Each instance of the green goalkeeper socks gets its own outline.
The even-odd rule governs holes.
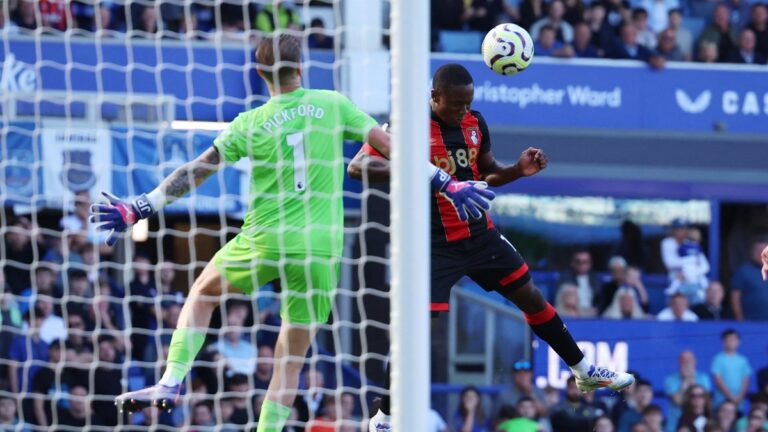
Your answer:
[[[189,372],[193,362],[197,354],[201,349],[205,340],[205,335],[202,331],[191,328],[177,328],[173,333],[169,349],[166,371],[160,381],[160,385],[173,386],[183,383],[185,377]]]
[[[257,428],[257,432],[281,432],[291,413],[291,408],[270,400],[265,400],[262,406]]]

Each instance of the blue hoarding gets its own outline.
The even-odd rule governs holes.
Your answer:
[[[768,68],[761,66],[698,65],[690,63],[669,64],[664,70],[654,70],[644,63],[632,61],[600,60],[558,60],[538,57],[524,73],[509,77],[497,75],[484,65],[479,56],[453,57],[441,55],[433,60],[433,71],[445,63],[458,62],[467,67],[475,80],[475,100],[472,106],[482,112],[491,125],[516,126],[676,131],[727,131],[743,133],[768,133]]]
[[[678,370],[678,355],[684,350],[692,350],[698,361],[698,370],[709,373],[711,363],[716,354],[722,351],[721,334],[725,329],[732,328],[738,330],[742,341],[739,352],[747,357],[754,371],[768,366],[768,323],[746,323],[703,321],[690,323],[635,320],[596,320],[566,319],[566,324],[588,359],[599,365],[617,369],[634,371],[647,380],[651,381],[656,389],[663,390],[664,378]],[[570,373],[565,365],[546,344],[539,343],[534,351],[534,366],[537,384],[543,386],[548,384],[561,389]],[[757,387],[754,375],[749,383],[752,390]]]

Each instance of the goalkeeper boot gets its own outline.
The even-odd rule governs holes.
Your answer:
[[[370,419],[369,426],[369,432],[392,432],[391,423],[391,416],[384,414],[380,409],[375,416]]]
[[[582,377],[576,376],[575,381],[578,389],[582,392],[588,392],[603,388],[608,388],[617,391],[622,390],[635,382],[634,376],[628,373],[618,372],[614,372],[602,367],[592,365],[586,377]]]
[[[115,402],[119,412],[127,411],[128,412],[135,412],[147,407],[154,406],[161,410],[172,410],[176,405],[180,397],[181,389],[181,385],[167,386],[157,384],[155,386],[132,392],[125,393],[116,397]]]

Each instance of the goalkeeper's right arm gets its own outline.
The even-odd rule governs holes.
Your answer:
[[[117,240],[116,232],[123,232],[138,221],[149,217],[166,205],[173,202],[201,184],[206,179],[220,169],[223,164],[218,151],[215,147],[211,147],[196,159],[181,166],[164,179],[156,189],[147,194],[143,194],[128,203],[106,192],[101,192],[108,200],[109,204],[94,204],[91,208],[90,222],[95,223],[102,223],[97,228],[101,230],[109,230],[110,232],[106,239],[107,245],[113,245]]]

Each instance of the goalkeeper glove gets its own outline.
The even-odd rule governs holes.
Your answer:
[[[490,210],[490,201],[495,198],[495,193],[487,189],[487,183],[480,181],[458,181],[453,179],[448,173],[441,169],[436,169],[431,181],[432,186],[439,191],[451,201],[456,209],[460,220],[464,221],[468,219],[467,212],[475,219],[481,218],[482,214],[481,210]]]
[[[107,192],[102,192],[102,195],[108,200],[108,204],[93,204],[90,209],[91,214],[89,219],[91,223],[103,223],[97,226],[97,229],[104,231],[109,230],[106,240],[106,244],[110,246],[114,245],[117,240],[117,233],[125,232],[129,227],[135,224],[138,220],[147,218],[153,215],[155,211],[145,193],[128,203]]]

